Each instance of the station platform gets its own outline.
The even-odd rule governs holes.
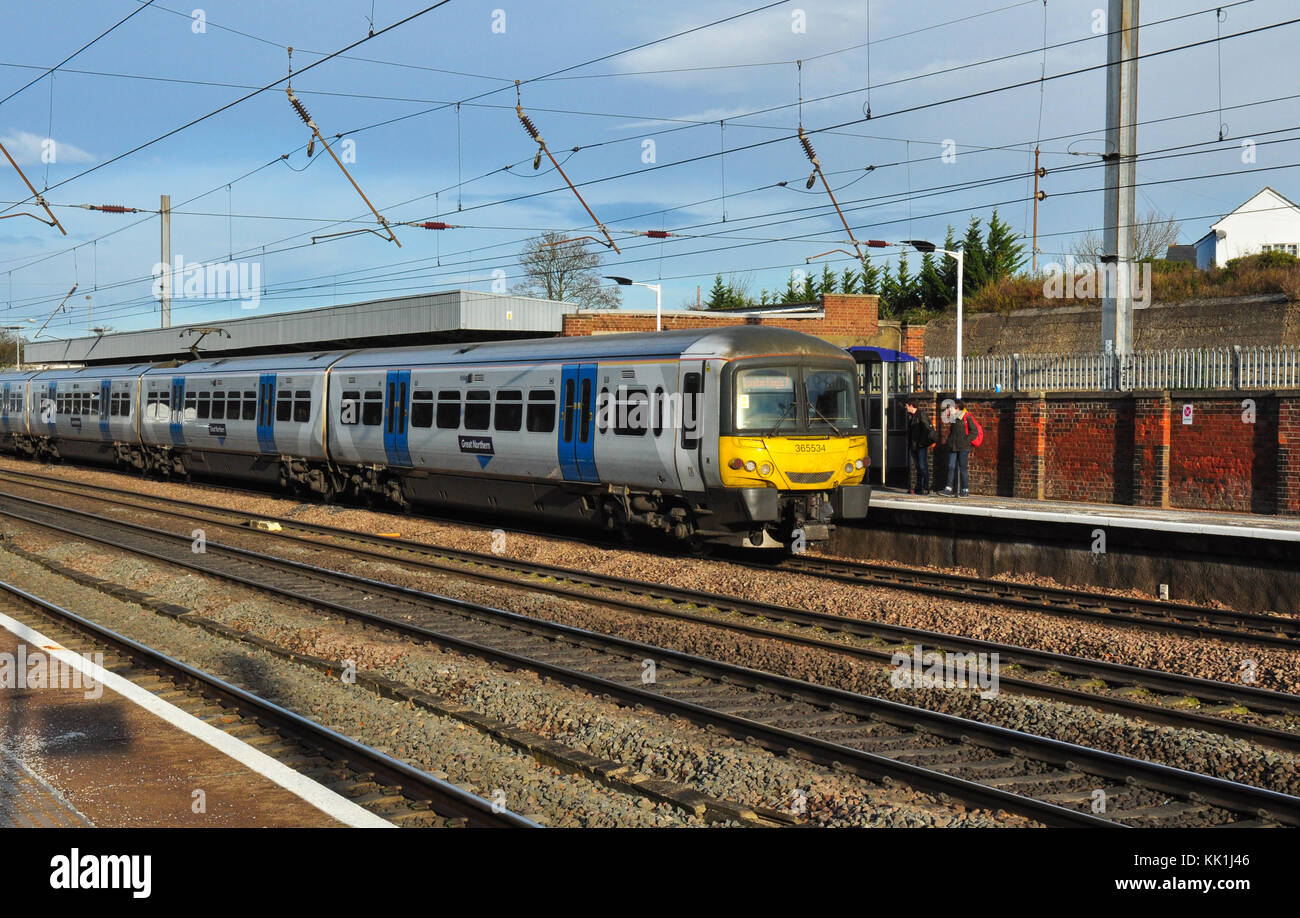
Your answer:
[[[83,658],[16,620],[0,613],[0,827],[323,827],[391,825],[382,819],[247,744]],[[64,662],[61,678],[51,678],[56,660]],[[79,667],[82,678],[73,680],[66,667]]]
[[[981,577],[1038,576],[1068,587],[1142,591],[1152,597],[1254,611],[1293,612],[1300,607],[1300,518],[1191,510],[1031,500],[980,495],[961,498],[938,495],[910,495],[900,490],[874,489],[866,520],[838,523],[826,548],[831,554],[853,559],[958,570]]]
[[[937,495],[909,495],[905,491],[873,490],[870,509],[932,513],[957,516],[1113,527],[1186,534],[1300,543],[1300,517],[1285,517],[1210,511],[1048,501],[974,495],[960,498]]]

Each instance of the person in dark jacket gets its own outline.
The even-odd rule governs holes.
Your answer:
[[[954,487],[960,486],[959,497],[969,497],[969,484],[968,463],[973,432],[969,427],[968,417],[963,400],[957,399],[949,416],[945,444],[949,451],[947,487],[940,493],[946,496],[954,496]]]
[[[936,439],[934,431],[925,414],[920,411],[916,399],[910,398],[905,401],[905,409],[908,415],[907,432],[907,441],[909,464],[911,473],[909,480],[914,482],[914,486],[909,489],[909,493],[929,494],[930,482],[928,452]]]

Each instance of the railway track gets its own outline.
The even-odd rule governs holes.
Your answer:
[[[875,563],[797,556],[783,560],[782,569],[841,582],[900,589],[942,597],[999,604],[1050,614],[1229,640],[1249,640],[1263,645],[1300,650],[1300,618],[1217,609],[1213,607],[1026,584]]]
[[[412,826],[536,827],[535,823],[505,809],[495,813],[492,803],[333,731],[243,689],[168,656],[0,580],[0,610],[23,622],[39,619],[42,632],[79,654],[105,650],[105,667],[198,718],[246,742],[252,742],[261,751],[394,824]]]
[[[973,805],[1016,812],[1050,825],[1198,826],[1203,825],[1300,825],[1300,798],[1178,769],[635,642],[208,541],[205,553],[192,553],[190,537],[7,494],[0,501],[0,514],[76,538],[92,541],[305,604],[409,638],[514,668],[526,669],[573,686],[719,730],[780,753],[802,757],[872,779],[893,781]],[[1092,812],[1098,798],[1105,801],[1105,813]],[[646,681],[647,663],[653,663],[653,678]]]
[[[1026,676],[1002,674],[999,686],[1021,694],[1090,707],[1178,727],[1206,730],[1300,753],[1300,696],[1264,689],[841,616],[545,564],[379,536],[282,517],[258,518],[281,526],[280,532],[256,534],[330,553],[325,565],[341,554],[368,561],[392,562],[512,588],[521,588],[621,611],[684,620],[751,636],[782,640],[888,665],[896,654],[917,647],[953,654],[998,654],[1001,664],[1021,668]],[[248,536],[250,516],[197,503],[168,500],[101,486],[65,487],[38,476],[42,488],[85,498],[87,488],[100,495],[93,499],[113,505],[182,519],[187,523],[226,527]],[[769,623],[784,623],[787,630],[774,630]]]

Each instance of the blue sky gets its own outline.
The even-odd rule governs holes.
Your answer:
[[[753,2],[451,2],[297,77],[293,86],[327,136],[356,130],[353,175],[390,222],[440,219],[463,228],[440,232],[397,227],[403,248],[366,234],[310,245],[311,235],[375,225],[344,175],[322,154],[306,159],[307,134],[279,86],[128,157],[107,161],[286,74],[289,45],[296,71],[366,35],[371,15],[378,30],[430,4],[416,0],[344,0],[201,3],[205,27],[196,32],[193,3],[159,0],[50,76],[0,105],[0,137],[54,207],[69,236],[24,217],[0,220],[0,307],[5,324],[43,322],[75,282],[79,287],[45,332],[57,338],[84,333],[90,323],[122,330],[157,325],[158,311],[150,293],[159,244],[157,216],[98,214],[67,205],[111,203],[156,210],[160,193],[173,198],[173,253],[190,263],[234,259],[258,265],[264,290],[258,310],[277,311],[457,287],[490,290],[495,275],[515,284],[522,241],[545,230],[594,232],[581,206],[549,167],[532,171],[533,144],[515,119],[513,80],[532,78],[759,7]],[[792,133],[800,120],[797,59],[802,59],[802,120],[859,238],[936,238],[999,205],[1002,218],[1028,234],[1033,144],[1041,138],[1049,195],[1040,212],[1042,261],[1054,261],[1075,235],[1101,224],[1101,170],[1092,154],[1102,149],[1105,73],[1100,69],[949,104],[930,104],[1039,77],[1047,45],[1048,77],[1105,62],[1105,39],[1092,36],[1099,0],[794,1],[525,85],[522,102],[557,156],[624,251],[604,253],[607,272],[663,283],[665,308],[682,306],[719,273],[774,290],[809,256],[840,246],[846,237],[822,190],[803,191],[809,168]],[[1141,61],[1139,120],[1142,152],[1202,143],[1189,155],[1141,162],[1138,204],[1181,218],[1186,242],[1266,184],[1300,200],[1297,172],[1284,166],[1300,159],[1284,128],[1296,125],[1297,100],[1238,107],[1292,93],[1298,24],[1221,44],[1168,53]],[[140,0],[5,0],[0,19],[0,99],[140,6]],[[1296,17],[1291,0],[1257,0],[1229,7],[1219,24],[1209,3],[1146,0],[1142,8],[1144,54]],[[246,315],[236,302],[176,299],[172,323],[179,326]],[[33,212],[20,180],[6,162],[0,172],[0,210]],[[624,307],[653,308],[653,292],[631,288]],[[1256,163],[1242,163],[1240,142],[1257,138]],[[660,242],[633,234],[662,229],[683,233]],[[40,161],[45,138],[55,140],[56,162]]]

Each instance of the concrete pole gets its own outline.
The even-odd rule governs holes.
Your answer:
[[[171,258],[170,195],[162,195],[160,199],[161,251],[160,259],[162,266],[160,308],[160,328],[169,328],[171,324],[171,304],[172,288]]]
[[[1109,0],[1107,88],[1107,151],[1105,155],[1105,188],[1103,262],[1110,269],[1104,280],[1102,310],[1102,350],[1109,345],[1118,356],[1132,353],[1133,336],[1132,283],[1136,181],[1139,26],[1140,0]]]

